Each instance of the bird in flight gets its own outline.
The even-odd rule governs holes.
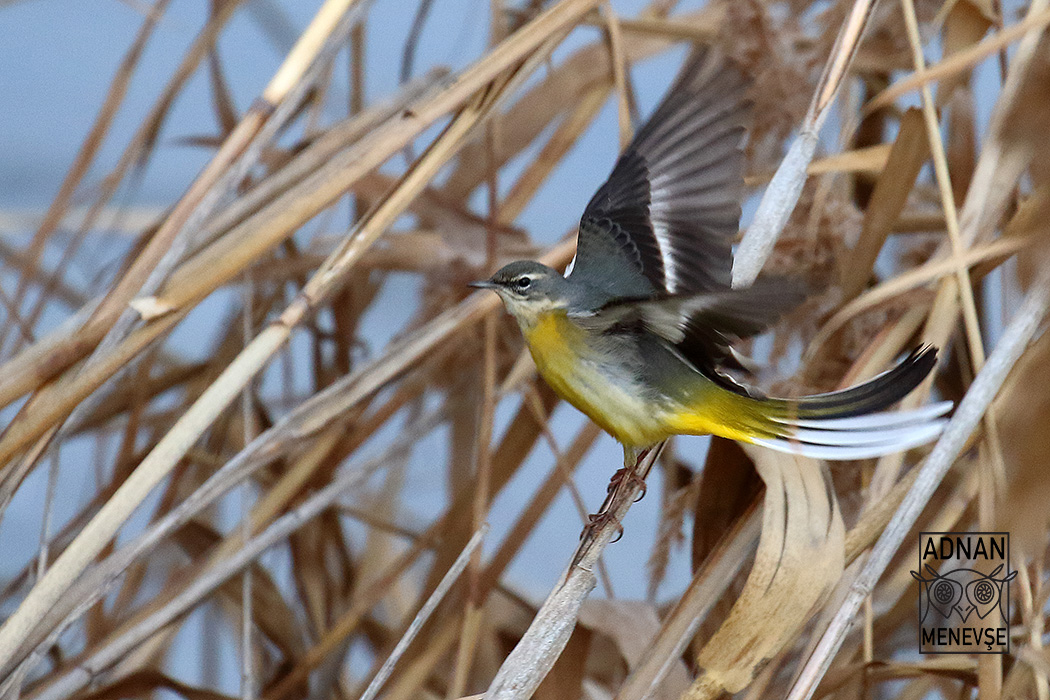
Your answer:
[[[565,276],[539,262],[515,261],[474,286],[494,290],[518,323],[540,374],[558,395],[579,409],[624,446],[625,470],[637,464],[643,454],[673,435],[716,435],[785,452],[832,460],[862,459],[899,451],[932,441],[942,430],[952,402],[941,402],[911,411],[884,412],[918,385],[936,365],[936,348],[919,347],[892,369],[864,383],[845,390],[790,399],[765,397],[735,381],[726,370],[742,368],[730,344],[760,333],[804,298],[804,286],[787,278],[761,278],[749,288],[731,289],[732,241],[738,230],[744,186],[742,145],[750,106],[744,95],[748,84],[740,71],[714,50],[695,52],[660,105],[619,158],[611,174],[586,207],[579,226],[577,252]]]

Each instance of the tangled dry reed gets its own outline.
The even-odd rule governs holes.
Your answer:
[[[363,100],[369,0],[326,0],[263,92],[243,114],[233,102],[215,46],[241,2],[216,2],[151,111],[130,136],[113,133],[114,118],[169,1],[153,4],[54,200],[24,250],[3,243],[2,264],[15,283],[5,291],[0,398],[9,418],[0,437],[0,514],[35,471],[49,475],[38,555],[3,585],[0,669],[4,698],[136,698],[163,689],[192,700],[227,697],[173,675],[167,662],[188,615],[204,606],[214,611],[203,637],[235,631],[245,698],[545,698],[886,697],[1050,697],[1045,649],[1050,441],[1050,339],[1038,336],[1050,293],[1043,254],[1050,203],[1048,3],[1003,7],[997,1],[716,2],[687,12],[660,0],[631,17],[598,0],[491,1],[490,48],[457,74],[432,65],[412,80],[416,41],[441,23],[433,2],[404,3],[415,16],[402,88],[372,105]],[[916,406],[933,392],[961,403],[937,446],[835,469],[714,440],[701,466],[667,448],[657,464],[662,535],[634,559],[649,564],[652,591],[664,579],[671,550],[689,541],[693,580],[671,603],[586,598],[601,576],[609,528],[592,533],[544,605],[517,594],[505,573],[600,435],[589,423],[566,443],[550,427],[557,401],[539,380],[492,295],[468,294],[464,284],[510,259],[533,256],[564,266],[573,252],[571,237],[543,251],[518,220],[610,99],[618,105],[621,143],[632,133],[632,65],[682,44],[714,42],[731,54],[755,79],[749,182],[763,198],[741,245],[733,278],[745,284],[763,269],[805,277],[819,293],[772,332],[765,385],[782,393],[832,389],[874,375],[920,340],[946,349],[936,375],[905,402]],[[919,530],[1011,530],[1017,579],[1009,656],[918,656],[911,543]],[[83,289],[69,262],[91,238],[119,188],[151,157],[170,105],[197,71],[208,71],[222,136],[197,141],[214,152],[207,166],[167,210],[135,225],[135,241],[101,295]],[[365,358],[357,351],[364,317],[395,272],[419,279],[418,311],[387,345]],[[51,525],[63,443],[74,439],[98,442],[97,489],[72,518]],[[405,503],[407,457],[440,425],[448,429],[445,453],[429,457],[448,483],[448,503],[425,521]],[[551,454],[549,477],[534,485],[507,534],[483,553],[489,507],[540,445]],[[192,362],[168,339],[199,304],[231,289],[213,323],[216,339]],[[335,60],[351,62],[349,116],[336,122],[322,116]],[[312,368],[308,393],[258,382],[274,362]],[[103,141],[125,139],[119,164],[98,184],[86,181]],[[240,491],[241,510],[232,527],[216,506]],[[261,555],[277,549],[294,564],[284,577]],[[51,305],[65,309],[68,321],[48,330],[41,315]],[[591,39],[552,60],[565,38],[581,31]],[[336,227],[330,212],[351,201],[352,226]],[[974,87],[977,68],[994,70],[994,86]],[[41,261],[56,251],[63,264],[50,271]],[[609,505],[622,516],[633,493]],[[148,498],[147,520],[130,521]]]

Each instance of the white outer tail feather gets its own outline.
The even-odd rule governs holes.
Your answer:
[[[948,420],[943,417],[953,406],[952,401],[944,401],[913,410],[877,413],[845,418],[815,419],[777,419],[791,434],[781,438],[756,438],[753,443],[778,451],[826,460],[850,460],[871,458],[902,451],[930,442],[940,434]]]

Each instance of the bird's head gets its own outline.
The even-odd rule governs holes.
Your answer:
[[[532,325],[541,314],[569,306],[568,281],[557,271],[543,264],[532,261],[517,261],[504,266],[489,279],[485,281],[471,283],[472,287],[493,290],[499,295],[508,311],[523,325]]]

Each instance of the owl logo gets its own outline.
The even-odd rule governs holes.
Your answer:
[[[959,568],[941,574],[928,565],[924,566],[929,578],[915,571],[910,571],[913,578],[920,582],[925,593],[922,598],[925,603],[920,610],[920,625],[925,621],[931,610],[935,610],[946,620],[951,620],[953,615],[957,615],[961,622],[966,622],[972,613],[983,621],[994,609],[998,611],[1003,622],[1007,622],[1007,612],[1004,608],[1007,599],[1003,594],[1005,587],[1016,575],[1016,570],[1001,578],[997,578],[1005,566],[1001,564],[987,575],[970,568]]]

